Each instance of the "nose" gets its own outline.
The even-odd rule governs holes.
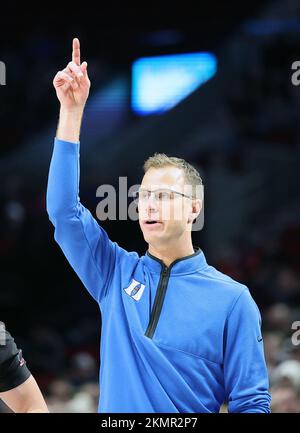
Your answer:
[[[155,196],[152,192],[151,194],[150,192],[149,197],[147,201],[147,207],[148,211],[151,210],[157,210],[157,202],[155,198]]]

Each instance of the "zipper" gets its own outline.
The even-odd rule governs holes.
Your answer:
[[[202,251],[198,246],[196,250],[194,247],[194,254],[177,259],[173,262],[168,267],[160,260],[148,253],[150,257],[157,261],[161,263],[162,269],[160,276],[160,278],[157,289],[153,307],[151,314],[150,321],[148,325],[147,329],[144,335],[152,339],[157,326],[158,322],[161,312],[165,296],[170,275],[171,270],[174,265],[180,261],[188,259],[200,253]]]
[[[153,338],[154,333],[159,319],[163,304],[170,274],[171,267],[167,267],[164,265],[161,273],[153,307],[149,324],[145,333],[145,337],[146,336],[150,338]]]

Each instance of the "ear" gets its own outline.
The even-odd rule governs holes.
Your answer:
[[[191,210],[188,220],[188,223],[193,223],[194,221],[199,215],[201,211],[202,207],[202,200],[198,199],[193,199],[192,203]]]

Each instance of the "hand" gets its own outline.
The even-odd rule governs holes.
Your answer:
[[[78,38],[73,38],[73,44],[72,61],[68,63],[67,67],[55,75],[53,82],[54,87],[62,109],[70,111],[75,111],[78,109],[83,109],[89,94],[90,85],[91,85],[87,72],[87,62],[80,63],[80,44]]]

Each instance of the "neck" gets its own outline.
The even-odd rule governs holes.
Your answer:
[[[163,262],[168,268],[171,263],[180,258],[186,257],[186,256],[194,254],[194,250],[191,238],[190,241],[183,244],[179,244],[178,241],[174,241],[173,243],[166,246],[154,246],[150,244],[148,250],[150,254],[159,259],[163,261]]]

